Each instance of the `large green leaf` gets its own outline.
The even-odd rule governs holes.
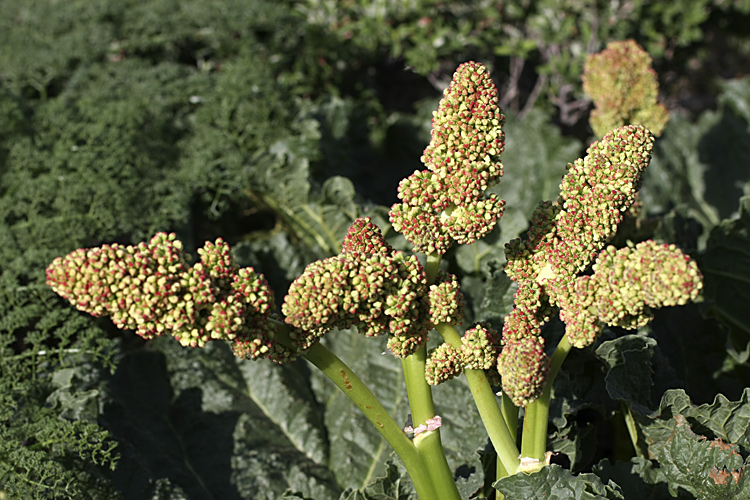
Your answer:
[[[606,499],[624,499],[619,487],[613,483],[603,484],[601,480],[593,474],[582,474],[575,476],[568,470],[554,464],[542,469],[538,472],[531,474],[518,474],[502,479],[495,484],[495,488],[506,496],[506,498],[533,500],[563,500],[574,499],[583,500]]]
[[[596,349],[596,353],[608,368],[605,378],[605,383],[608,394],[612,399],[622,401],[641,411],[647,411],[651,406],[651,387],[653,386],[651,361],[657,341],[647,337],[636,335],[627,335],[613,340],[604,342]]]
[[[327,467],[326,430],[318,413],[319,408],[309,387],[304,365],[281,366],[237,360],[225,344],[217,343],[204,349],[185,349],[171,339],[158,339],[149,343],[149,349],[136,351],[123,359],[113,379],[111,401],[105,412],[108,425],[121,444],[123,459],[115,478],[127,498],[139,499],[155,493],[158,479],[165,479],[181,488],[191,498],[239,499],[244,498],[275,499],[289,488],[314,498],[336,498],[341,491]]]
[[[620,461],[613,463],[606,458],[594,467],[594,472],[603,480],[615,482],[621,488],[624,498],[628,499],[651,500],[671,500],[675,498],[682,500],[692,500],[696,498],[683,489],[676,491],[674,495],[670,493],[669,486],[659,468],[655,466],[652,461],[644,458],[634,457],[628,463]]]
[[[747,498],[750,493],[750,489],[744,477],[746,462],[742,456],[748,445],[750,417],[750,389],[747,389],[740,400],[733,402],[720,395],[711,404],[693,405],[684,390],[670,390],[664,394],[658,411],[650,416],[635,412],[634,416],[651,462],[643,458],[634,458],[628,463],[611,464],[603,462],[595,467],[595,472],[604,478],[616,481],[629,495],[639,491],[639,498],[667,498],[666,489],[673,497],[706,499]]]
[[[708,300],[711,313],[728,325],[747,342],[750,338],[750,310],[747,306],[750,302],[750,195],[740,199],[739,217],[723,221],[711,232],[705,254],[699,258],[700,269],[704,275],[705,295]]]
[[[738,89],[747,86],[747,81],[742,85],[728,85],[728,94],[722,98],[719,111],[702,113],[695,123],[680,115],[673,114],[662,137],[656,141],[654,156],[645,174],[642,195],[647,211],[666,213],[673,207],[682,207],[686,214],[698,220],[704,228],[704,235],[723,218],[730,217],[736,210],[736,199],[750,191],[750,151],[747,147],[750,136],[749,124],[743,110],[744,105],[738,95]]]
[[[694,405],[684,390],[672,390],[665,392],[660,405],[659,415],[655,423],[641,416],[639,421],[650,428],[658,422],[669,421],[667,428],[672,425],[671,421],[678,415],[685,416],[697,432],[721,439],[726,442],[740,445],[750,450],[750,389],[746,389],[738,401],[730,401],[721,394],[717,395],[712,404]],[[656,431],[651,430],[650,435],[654,436]],[[665,426],[656,426],[661,429]]]
[[[649,455],[659,463],[659,475],[668,483],[670,492],[674,493],[683,488],[699,499],[713,499],[746,498],[750,492],[750,488],[744,477],[746,463],[739,452],[739,447],[725,442],[720,439],[710,440],[696,434],[692,431],[686,417],[678,414],[674,418],[668,419],[657,418],[650,426],[642,427],[649,448]]]

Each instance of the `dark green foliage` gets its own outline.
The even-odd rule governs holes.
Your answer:
[[[529,476],[521,474],[502,479],[495,487],[508,497],[514,498],[562,500],[572,498],[588,500],[601,499],[624,499],[620,487],[613,483],[603,484],[599,477],[593,474],[581,474],[575,477],[567,470],[557,465],[550,465],[539,472]]]

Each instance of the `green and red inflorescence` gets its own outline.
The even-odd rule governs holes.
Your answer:
[[[463,313],[464,303],[457,277],[445,271],[441,270],[437,274],[435,282],[429,286],[429,303],[430,321],[433,326],[442,323],[454,325],[460,324],[463,317]]]
[[[229,340],[237,354],[247,358],[269,357],[276,360],[286,356],[284,347],[274,345],[274,331],[267,323],[268,314],[274,309],[274,296],[263,276],[254,272],[252,268],[240,268],[235,264],[227,244],[220,239],[199,249],[200,261],[191,267],[188,263],[188,255],[174,234],[158,233],[148,242],[128,247],[116,243],[94,248],[76,250],[66,256],[55,259],[47,269],[47,283],[57,293],[83,311],[96,316],[109,316],[118,328],[134,330],[137,334],[147,339],[162,335],[173,335],[182,345],[198,347],[211,340]]]
[[[501,349],[501,338],[498,332],[487,323],[481,322],[466,331],[461,341],[460,348],[444,342],[430,351],[425,366],[426,379],[429,384],[436,385],[452,378],[462,373],[464,369],[480,370],[485,372],[493,383],[497,382],[498,376],[496,365]]]
[[[415,251],[430,254],[444,254],[453,243],[470,244],[486,235],[494,228],[504,209],[504,202],[495,195],[485,193],[488,187],[497,184],[503,173],[503,166],[499,159],[504,148],[503,115],[497,103],[497,90],[483,64],[468,62],[459,66],[433,117],[432,138],[421,159],[428,170],[416,171],[399,184],[398,195],[403,202],[392,206],[390,220],[395,230],[403,234],[414,246]]]
[[[544,351],[544,339],[539,335],[531,335],[505,341],[500,355],[498,359],[498,371],[501,378],[503,391],[516,405],[525,407],[536,399],[545,387],[550,368],[550,360]]]
[[[576,278],[569,286],[568,295],[563,298],[562,314],[566,323],[574,322],[579,326],[571,329],[569,340],[573,346],[583,347],[592,343],[605,324],[630,329],[646,326],[653,318],[652,309],[685,304],[698,298],[702,287],[701,275],[696,263],[673,245],[660,245],[650,239],[634,246],[619,249],[609,246],[600,253],[593,267],[594,274]]]
[[[661,134],[669,119],[669,113],[665,106],[657,102],[658,94],[658,81],[656,73],[652,67],[652,60],[648,53],[632,40],[610,42],[605,50],[587,57],[582,78],[583,89],[593,100],[596,108],[591,112],[590,123],[596,134],[601,136],[611,129],[630,124],[642,124],[657,136]]]
[[[462,301],[456,280],[452,275],[442,274],[440,281],[431,287],[427,285],[427,277],[424,269],[415,256],[408,257],[388,245],[378,227],[368,218],[360,218],[354,222],[345,238],[339,255],[311,263],[292,284],[282,306],[282,311],[288,324],[294,327],[293,335],[301,351],[307,349],[329,331],[354,327],[367,336],[389,334],[388,347],[397,357],[404,357],[413,353],[426,342],[428,333],[437,321],[460,323],[462,315]]]
[[[645,325],[651,318],[651,308],[682,304],[696,299],[702,287],[701,277],[695,262],[674,247],[663,247],[650,241],[620,250],[605,246],[614,235],[626,212],[633,204],[653,148],[653,135],[642,125],[630,125],[613,130],[588,148],[586,157],[571,164],[561,183],[560,196],[556,202],[542,202],[534,212],[526,238],[513,240],[506,247],[506,274],[518,284],[515,300],[515,309],[506,317],[503,332],[503,352],[498,363],[503,389],[517,405],[525,406],[538,397],[545,384],[538,381],[548,370],[548,361],[541,346],[540,328],[556,309],[566,326],[566,334],[572,346],[583,347],[594,342],[605,324],[633,328]],[[593,264],[593,275],[582,275]],[[515,366],[528,361],[535,358],[528,366]]]

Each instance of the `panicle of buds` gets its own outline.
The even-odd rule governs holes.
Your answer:
[[[650,160],[653,144],[653,137],[644,126],[625,126],[610,132],[601,140],[592,144],[587,151],[587,156],[568,165],[568,171],[561,181],[560,198],[556,204],[542,202],[532,214],[527,240],[515,239],[506,248],[507,265],[506,272],[515,282],[535,281],[541,284],[578,273],[586,269],[600,250],[614,234],[626,211],[632,204],[640,184],[643,172]]]
[[[188,266],[188,255],[174,234],[158,233],[147,243],[142,242],[135,246],[124,246],[116,243],[95,248],[76,250],[66,256],[55,259],[46,270],[47,284],[57,293],[83,311],[96,316],[109,316],[118,328],[134,330],[137,334],[147,339],[166,334],[174,336],[182,345],[198,347],[213,339],[229,340],[243,357],[254,359],[261,356],[275,358],[284,356],[283,349],[273,344],[274,331],[265,321],[274,307],[274,297],[264,277],[250,268],[239,268],[234,262],[228,245],[220,239],[199,249],[200,261],[193,266]]]
[[[425,378],[429,385],[437,385],[452,378],[461,374],[464,368],[461,351],[450,344],[443,343],[431,350],[425,364]]]
[[[651,319],[651,308],[683,304],[698,297],[701,287],[701,276],[695,263],[673,246],[664,247],[650,241],[620,250],[605,246],[615,233],[625,213],[633,204],[653,147],[653,135],[643,125],[629,125],[613,130],[588,148],[586,157],[571,164],[561,183],[560,196],[557,202],[541,202],[532,215],[526,238],[513,240],[506,247],[506,273],[518,286],[512,312],[506,316],[503,331],[503,351],[497,362],[504,392],[510,396],[516,405],[525,406],[541,394],[550,361],[544,352],[541,327],[557,308],[566,328],[566,335],[573,346],[581,348],[594,342],[605,324],[634,328],[644,325]],[[595,262],[592,275],[581,275]]]
[[[435,282],[429,286],[429,306],[430,320],[433,325],[444,323],[454,325],[460,324],[463,316],[463,309],[464,305],[463,296],[460,291],[458,280],[456,276],[441,270],[437,274]]]
[[[494,194],[486,195],[487,188],[498,183],[503,173],[503,166],[499,159],[504,148],[503,115],[497,103],[497,90],[484,66],[475,62],[467,62],[458,67],[433,117],[432,138],[421,159],[428,170],[416,171],[399,184],[398,195],[403,202],[393,205],[389,216],[393,227],[410,241],[417,252],[443,254],[454,243],[469,244],[481,238],[491,231],[504,210],[504,202]]]
[[[533,335],[505,341],[498,360],[498,369],[502,382],[503,392],[513,401],[516,406],[526,406],[538,398],[545,386],[550,367],[550,358],[544,354],[544,339],[537,335]]]
[[[408,257],[390,247],[384,239],[380,229],[368,218],[360,218],[353,223],[344,240],[340,254],[311,264],[291,285],[282,307],[286,322],[295,328],[295,339],[300,350],[305,350],[334,328],[345,329],[354,326],[364,335],[373,336],[385,333],[389,334],[388,347],[397,357],[409,356],[426,342],[428,332],[433,326],[431,315],[460,322],[460,297],[448,278],[431,293],[424,269],[415,256]],[[429,305],[433,297],[436,305]]]
[[[465,332],[462,341],[461,351],[464,362],[464,367],[468,369],[485,370],[492,370],[495,366],[496,361],[501,348],[501,337],[498,331],[493,328],[486,322],[481,322],[476,325]]]
[[[501,338],[498,332],[487,323],[481,322],[465,332],[460,347],[455,347],[447,343],[443,343],[431,350],[425,364],[426,379],[429,384],[436,385],[452,378],[462,373],[464,369],[472,369],[485,371],[490,378],[492,382],[496,382],[497,376],[496,364],[501,348]]]
[[[651,56],[632,40],[610,42],[601,53],[588,55],[584,67],[583,90],[593,99],[595,106],[590,118],[591,125],[597,135],[601,136],[611,129],[630,124],[642,124],[657,136],[661,134],[670,116],[666,108],[657,102],[658,94],[658,82],[656,73],[653,69]]]
[[[652,318],[652,309],[685,304],[697,299],[702,289],[701,274],[695,262],[673,245],[660,245],[650,239],[634,246],[620,249],[609,246],[599,254],[593,267],[594,274],[579,277],[572,281],[568,288],[569,295],[562,297],[564,315],[571,320],[583,323],[579,328],[571,328],[570,343],[578,348],[593,342],[604,324],[617,326],[627,329],[634,329],[648,324]]]

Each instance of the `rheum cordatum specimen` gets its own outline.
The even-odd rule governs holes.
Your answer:
[[[425,167],[399,182],[397,203],[390,209],[390,223],[412,245],[414,254],[394,250],[369,217],[355,219],[344,238],[339,254],[311,263],[291,285],[279,309],[264,277],[252,268],[239,268],[225,241],[207,242],[193,265],[174,234],[159,233],[149,242],[131,246],[115,244],[77,250],[52,262],[47,271],[47,284],[79,309],[96,316],[109,315],[117,327],[132,330],[146,339],[171,334],[184,346],[201,347],[211,340],[228,341],[239,358],[255,360],[265,357],[280,364],[302,356],[323,371],[364,412],[402,460],[421,499],[460,499],[439,438],[441,421],[434,408],[430,387],[464,373],[498,459],[497,477],[543,468],[546,456],[546,430],[552,382],[569,350],[593,344],[606,324],[633,330],[649,323],[654,308],[684,304],[697,298],[703,285],[696,263],[675,247],[647,240],[616,248],[609,244],[633,202],[652,154],[654,135],[642,125],[625,125],[610,131],[587,149],[586,156],[569,165],[556,200],[541,202],[531,215],[527,233],[507,244],[505,272],[517,286],[513,308],[500,326],[483,323],[466,326],[462,335],[456,327],[462,324],[464,302],[457,277],[439,268],[442,257],[453,244],[470,245],[493,230],[503,214],[504,200],[486,191],[503,176],[504,117],[497,103],[497,91],[484,66],[473,61],[459,66],[433,117],[431,140],[421,159]],[[390,416],[356,374],[320,342],[325,333],[354,327],[364,336],[387,336],[388,349],[401,360],[413,421],[405,433],[402,416]],[[554,349],[546,345],[542,327],[556,315],[565,325],[565,336]],[[433,330],[441,341],[428,352],[426,344]],[[525,408],[522,436],[518,436],[518,407]]]

